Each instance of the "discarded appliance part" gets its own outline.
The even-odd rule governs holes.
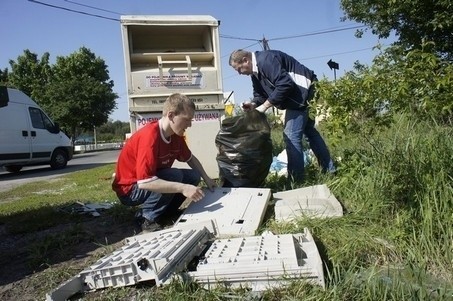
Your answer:
[[[201,230],[191,229],[184,231],[174,228],[170,231],[160,231],[155,233],[158,235],[144,235],[136,236],[134,240],[129,240],[128,244],[111,255],[99,261],[88,270],[81,273],[89,289],[94,289],[132,285],[142,281],[155,280],[156,284],[158,285],[167,280],[171,273],[182,269],[193,257],[201,252],[202,248],[201,246],[205,243],[212,237],[210,232],[205,227]]]
[[[90,214],[95,217],[101,216],[100,211],[107,210],[113,207],[113,204],[107,202],[103,203],[85,203],[78,201],[77,201],[72,204],[64,206],[57,210],[67,213],[73,214],[77,213],[78,214]]]
[[[275,221],[289,221],[295,218],[303,216],[324,218],[327,217],[339,217],[343,216],[343,209],[341,205],[326,185],[317,185],[291,190],[275,193],[273,195],[273,199],[275,202]]]
[[[271,235],[237,238],[223,239],[214,241],[197,267],[196,271],[188,272],[188,277],[208,288],[213,288],[219,285],[231,287],[241,287],[248,286],[254,291],[260,291],[275,287],[279,287],[286,284],[291,280],[300,279],[305,279],[311,283],[325,287],[323,265],[318,250],[311,234],[308,229],[304,229],[304,233],[279,235]]]
[[[177,221],[177,225],[187,225],[211,220],[215,222],[216,231],[217,233],[216,237],[238,237],[255,235],[258,228],[263,220],[271,195],[271,190],[264,188],[222,188],[218,187],[212,192],[208,190],[202,200],[190,203],[184,212]]]
[[[94,264],[46,295],[47,301],[62,301],[79,292],[110,287],[123,287],[146,281],[154,281],[156,285],[167,284],[177,274],[191,278],[208,287],[222,283],[232,286],[250,286],[253,290],[258,291],[287,284],[291,279],[304,279],[324,287],[323,265],[313,237],[306,228],[303,233],[295,234],[275,235],[267,233],[260,236],[251,236],[258,228],[263,218],[271,193],[269,189],[251,188],[218,188],[213,192],[207,192],[204,199],[195,203],[191,203],[177,224],[171,228],[126,238],[124,246]],[[191,265],[199,258],[198,264]],[[222,237],[229,234],[230,238]]]
[[[174,227],[164,230],[135,236],[125,239],[125,245],[111,254],[102,258],[77,276],[62,284],[58,288],[47,294],[47,301],[56,301],[65,300],[75,293],[109,287],[122,287],[136,284],[140,282],[154,280],[157,286],[170,279],[171,273],[182,271],[191,260],[205,249],[207,241],[213,238],[213,228],[207,223],[200,224],[189,227]]]
[[[63,283],[57,288],[46,294],[46,301],[64,301],[66,300],[71,296],[75,294],[83,291],[83,280],[79,275],[77,276],[72,278]]]

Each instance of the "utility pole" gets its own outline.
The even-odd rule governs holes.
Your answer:
[[[263,35],[263,39],[259,42],[262,42],[263,46],[263,49],[266,50],[270,50],[269,43],[268,45],[268,41]]]
[[[331,70],[333,69],[334,71],[334,81],[336,81],[336,70],[340,69],[339,68],[339,64],[335,62],[330,59],[327,63]]]
[[[97,136],[96,127],[94,124],[93,128],[93,132],[94,138],[93,136],[94,140],[94,148],[96,151],[97,147]]]

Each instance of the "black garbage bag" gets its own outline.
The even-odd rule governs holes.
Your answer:
[[[272,162],[272,149],[271,130],[266,115],[255,110],[240,115],[222,120],[221,128],[215,139],[216,145],[219,152],[216,158],[218,163],[220,179],[224,182],[223,187],[249,187],[256,188],[262,185],[269,171],[270,166]]]

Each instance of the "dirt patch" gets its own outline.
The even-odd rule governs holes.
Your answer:
[[[136,230],[132,221],[118,222],[112,215],[103,214],[98,217],[87,216],[75,223],[62,224],[44,230],[31,233],[14,235],[8,232],[4,225],[0,225],[0,263],[1,267],[0,274],[0,300],[7,301],[44,300],[47,293],[62,283],[88,267],[98,259],[121,246],[124,238],[134,235]]]

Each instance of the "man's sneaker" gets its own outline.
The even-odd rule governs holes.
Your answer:
[[[161,225],[154,221],[150,221],[142,217],[137,220],[138,224],[138,228],[139,232],[143,232],[146,233],[151,232],[158,231],[163,229]]]
[[[175,224],[175,223],[184,212],[186,210],[182,209],[178,209],[171,211],[169,210],[165,211],[158,219],[159,224],[171,226]]]
[[[145,219],[141,226],[142,232],[151,232],[158,231],[163,229],[161,225],[156,222]]]

